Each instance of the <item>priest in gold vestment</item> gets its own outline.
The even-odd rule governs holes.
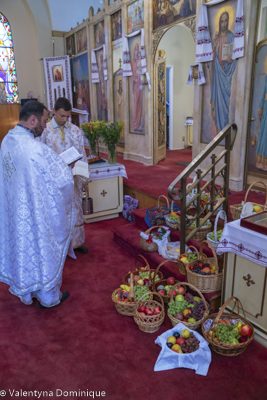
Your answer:
[[[82,161],[87,162],[86,153],[84,148],[82,131],[75,125],[68,121],[71,114],[71,104],[68,99],[61,97],[56,100],[54,107],[54,116],[51,121],[47,123],[46,128],[43,132],[42,136],[37,139],[41,141],[47,145],[58,154],[73,146],[79,153],[83,155]],[[87,253],[88,249],[84,245],[85,238],[82,205],[82,191],[83,181],[78,176],[74,176],[74,191],[76,210],[76,219],[74,229],[72,235],[72,245],[75,251],[82,253]]]

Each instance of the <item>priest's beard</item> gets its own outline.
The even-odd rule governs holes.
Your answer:
[[[41,136],[44,129],[41,123],[41,120],[38,119],[38,122],[36,126],[32,130],[34,134],[35,139],[36,137],[40,137]]]

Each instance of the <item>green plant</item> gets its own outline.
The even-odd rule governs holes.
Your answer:
[[[97,149],[98,139],[103,136],[102,135],[105,128],[106,123],[104,121],[100,121],[96,120],[96,121],[91,120],[90,122],[84,122],[80,127],[84,132],[85,137],[87,138],[90,144],[92,154],[97,155]]]
[[[102,132],[101,137],[102,137],[104,142],[107,146],[109,151],[109,163],[116,163],[116,144],[118,143],[122,129],[123,129],[123,123],[119,121],[120,122],[115,122],[107,123],[105,124],[105,128]]]

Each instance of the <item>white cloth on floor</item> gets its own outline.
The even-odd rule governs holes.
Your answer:
[[[207,6],[211,6],[226,1],[224,0],[213,0],[209,2],[202,4],[199,15],[197,26],[196,51],[196,62],[205,62],[213,60],[213,55],[211,39],[209,30],[209,26],[207,10]],[[244,53],[244,25],[243,4],[243,0],[238,0],[237,5],[235,23],[235,30],[233,50],[233,59],[243,57]]]

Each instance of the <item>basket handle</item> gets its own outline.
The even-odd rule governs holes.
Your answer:
[[[130,302],[134,302],[135,300],[134,292],[133,287],[133,274],[131,271],[130,278],[130,289],[129,293],[128,298]]]
[[[167,202],[167,206],[169,210],[169,201],[167,197],[163,195],[160,195],[158,198],[158,208],[159,206],[159,201],[160,197],[163,197]]]
[[[139,271],[139,270],[137,266],[137,261],[138,257],[142,258],[145,262],[146,263],[145,268],[146,269],[150,270],[149,271],[149,279],[151,279],[151,270],[148,262],[145,257],[140,254],[138,254],[135,258],[135,270],[138,271]]]
[[[171,290],[171,293],[170,302],[173,301],[173,293],[176,287],[181,286],[187,286],[191,288],[191,289],[199,294],[199,296],[202,300],[205,306],[205,311],[206,309],[207,314],[209,314],[209,310],[208,310],[206,301],[203,295],[198,289],[198,288],[191,284],[187,282],[179,282],[175,284]]]
[[[204,242],[205,243],[210,247],[210,248],[213,254],[213,256],[215,260],[215,274],[218,275],[218,269],[219,271],[218,262],[217,255],[214,248],[212,244],[206,240],[203,240],[200,245],[200,249],[199,251],[201,260],[202,259],[204,258],[203,255],[204,254],[202,250]]]
[[[214,229],[214,239],[216,243],[217,241],[217,226],[218,220],[220,217],[220,215],[222,215],[221,219],[224,219],[224,228],[227,223],[227,216],[224,210],[220,210],[217,215],[215,220]]]
[[[264,186],[266,193],[266,197],[264,206],[264,210],[266,210],[267,204],[267,187],[264,182],[260,181],[256,181],[252,183],[247,190],[244,201],[244,205],[246,203],[248,194],[252,187],[256,184],[260,184]]]
[[[139,302],[140,303],[142,298],[148,295],[149,295],[153,294],[153,298],[156,295],[160,300],[163,310],[164,310],[164,303],[162,297],[156,292],[149,292],[145,293],[136,301],[135,310],[138,310],[139,306]]]
[[[189,245],[186,250],[184,254],[188,255],[188,252],[189,248],[194,249],[198,258],[199,258],[199,253],[197,249],[197,248],[192,245]]]
[[[176,260],[172,259],[168,259],[166,260],[165,260],[159,264],[155,271],[152,282],[153,284],[153,291],[156,291],[155,284],[155,279],[158,273],[158,272],[162,265],[163,265],[167,262],[171,261],[176,262]]]
[[[212,329],[216,324],[217,338],[218,336],[218,322],[225,309],[229,303],[233,300],[234,300],[234,305],[232,309],[232,312],[237,305],[238,310],[237,311],[237,313],[238,317],[240,315],[239,313],[240,307],[242,311],[245,319],[246,319],[246,317],[244,309],[240,300],[234,296],[231,296],[222,306],[219,311],[217,315],[212,324],[210,329]]]

